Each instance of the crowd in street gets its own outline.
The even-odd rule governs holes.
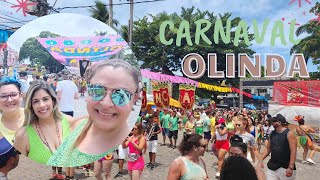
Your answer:
[[[64,70],[58,75],[51,75],[36,79],[30,83],[26,79],[27,72],[20,72],[19,78],[3,77],[0,82],[0,107],[1,111],[0,120],[0,180],[6,179],[8,172],[18,166],[20,153],[35,161],[52,167],[51,179],[75,179],[74,168],[82,168],[87,176],[94,176],[98,179],[110,179],[124,176],[124,163],[127,163],[127,168],[130,179],[141,179],[144,169],[156,170],[157,154],[158,145],[178,150],[181,155],[174,160],[168,169],[167,179],[212,179],[207,172],[208,166],[202,158],[205,152],[212,153],[212,157],[217,159],[215,178],[225,180],[240,179],[296,179],[296,157],[298,145],[304,148],[302,164],[311,165],[317,165],[313,160],[314,154],[320,150],[314,138],[315,129],[309,126],[303,116],[297,116],[296,120],[299,125],[294,127],[288,123],[285,117],[279,113],[273,117],[265,111],[256,111],[244,109],[217,109],[212,106],[202,109],[184,110],[172,107],[149,109],[142,109],[133,128],[127,126],[127,120],[134,104],[140,99],[141,83],[141,73],[120,59],[112,62],[102,63],[91,69],[86,79],[71,75],[68,70]],[[81,96],[87,96],[87,107],[88,115],[84,117],[74,118],[74,102]],[[119,171],[115,176],[111,176],[111,167],[116,155],[118,159]],[[262,163],[271,154],[266,168]],[[143,159],[147,152],[149,159]]]

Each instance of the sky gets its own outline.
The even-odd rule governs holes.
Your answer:
[[[290,50],[293,45],[289,41],[289,22],[294,19],[300,24],[304,24],[310,20],[317,18],[314,14],[309,13],[310,8],[319,0],[308,0],[312,3],[310,5],[307,0],[283,0],[279,1],[273,0],[167,0],[163,1],[137,4],[134,5],[134,20],[137,20],[149,14],[155,15],[164,11],[170,14],[175,12],[180,14],[181,10],[181,7],[189,8],[193,6],[203,11],[207,10],[216,14],[231,12],[233,18],[238,16],[245,20],[250,27],[254,19],[257,21],[261,31],[262,24],[264,20],[269,19],[270,23],[267,29],[265,39],[262,44],[253,43],[251,47],[253,50],[262,55],[269,53],[278,54],[284,57],[289,65],[290,58]],[[273,23],[279,20],[283,21],[287,45],[282,45],[278,39],[275,46],[271,47],[270,42]],[[22,21],[35,19],[36,17],[28,15],[24,17],[21,11],[16,12],[16,9],[10,8],[11,5],[0,0],[0,17],[8,17],[3,15],[8,15]],[[56,1],[55,8],[94,5],[94,0],[73,0],[75,1],[65,0],[48,0],[48,3],[52,6]],[[129,15],[129,5],[114,5],[114,19],[118,20],[122,26],[128,23]],[[67,9],[61,10],[61,13],[75,13],[90,16],[88,9],[80,8],[82,9]],[[307,67],[309,72],[316,71],[317,66],[312,64],[310,59]],[[56,19],[61,23],[66,25],[72,23],[76,24],[77,22],[70,21],[66,21],[63,19]],[[114,4],[127,2],[127,0],[113,0]],[[14,4],[17,4],[17,0],[5,0]],[[33,29],[28,28],[28,34],[32,35]],[[7,21],[0,18],[0,24],[9,25],[1,22]],[[83,28],[83,22],[78,22],[79,26]],[[10,24],[10,26],[17,26],[22,24]],[[84,27],[89,29],[93,26],[88,25]],[[109,0],[102,0],[108,5]],[[136,0],[133,2],[144,1],[146,0]],[[299,1],[301,1],[301,7],[299,7]],[[297,38],[302,38],[306,35],[303,35]],[[299,24],[295,27],[298,28]],[[63,28],[64,26],[59,27]]]

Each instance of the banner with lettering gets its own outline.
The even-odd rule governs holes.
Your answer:
[[[41,45],[57,60],[62,64],[69,65],[71,61],[88,60],[92,62],[95,62],[108,59],[113,55],[114,55],[121,51],[127,44],[123,38],[119,35],[108,35],[106,36],[82,37],[67,37],[45,38],[37,38]]]
[[[160,108],[163,108],[164,107],[162,102],[162,98],[160,90],[160,85],[158,84],[152,84],[152,91],[155,105]]]
[[[179,100],[183,109],[187,109],[187,110],[192,108],[195,102],[195,91],[196,87],[192,85],[186,84],[180,84],[179,87]]]
[[[144,109],[147,107],[147,100],[146,89],[147,91],[146,87],[143,87],[142,94],[142,103],[141,108]]]
[[[320,81],[318,80],[313,80],[311,81],[301,81],[279,82],[275,82],[274,84],[273,97],[273,101],[278,102],[278,104],[292,106],[303,106],[316,107],[320,107]]]
[[[159,84],[160,88],[161,97],[163,106],[165,107],[169,107],[170,105],[170,96],[171,98],[170,93],[171,95],[169,88],[169,83],[167,82],[163,82]]]

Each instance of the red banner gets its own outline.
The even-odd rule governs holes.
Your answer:
[[[303,106],[308,106],[312,107],[317,106],[315,107],[320,107],[320,81],[318,80],[319,81],[313,80],[315,81],[302,81],[280,82],[275,82],[274,84],[273,97],[273,101],[277,102],[282,105]]]
[[[144,109],[147,107],[147,100],[146,91],[146,87],[143,87],[142,96],[142,104],[141,108]]]
[[[169,84],[167,83],[161,83],[160,86],[160,90],[162,103],[164,107],[169,107],[170,105],[170,99],[169,88]]]
[[[179,87],[179,102],[180,102],[183,109],[187,109],[187,110],[192,108],[195,102],[195,91],[196,87],[192,85],[182,84],[180,84]]]
[[[163,108],[162,97],[161,98],[160,86],[155,84],[153,86],[152,84],[152,89],[154,100],[155,105],[160,108]]]

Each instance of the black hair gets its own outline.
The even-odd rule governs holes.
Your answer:
[[[224,162],[221,169],[220,180],[258,180],[258,178],[255,170],[251,163],[245,158],[241,156],[229,156]]]
[[[230,139],[231,147],[236,147],[240,149],[243,153],[244,154],[248,153],[247,152],[247,144],[243,142],[243,140],[240,136],[236,134],[236,135],[231,136]]]
[[[200,145],[200,141],[203,137],[201,135],[197,134],[185,134],[182,141],[181,142],[178,148],[180,152],[182,155],[183,156],[187,155],[192,149],[195,145],[195,147],[199,147]]]
[[[15,157],[18,153],[19,154],[21,153],[19,152],[14,148],[12,147],[9,151],[4,154],[0,155],[0,168],[2,168],[6,166],[7,164],[7,163],[11,157]]]

